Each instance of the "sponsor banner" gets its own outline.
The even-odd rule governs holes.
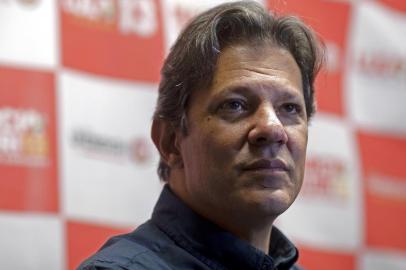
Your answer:
[[[355,250],[361,243],[361,222],[363,217],[360,208],[360,187],[357,164],[357,155],[355,151],[355,145],[351,131],[344,122],[338,119],[320,114],[313,119],[310,127],[307,160],[304,181],[301,192],[292,207],[278,219],[278,223],[294,238],[305,244],[319,247],[334,248],[338,250]]]
[[[57,36],[56,9],[56,1],[50,0],[0,0],[0,62],[18,64],[51,68],[56,66],[57,59],[56,34]]]
[[[352,47],[348,69],[347,93],[350,116],[356,124],[366,129],[395,134],[400,132],[406,134],[406,122],[403,118],[406,113],[404,102],[406,98],[406,48],[404,44],[406,40],[406,19],[404,15],[377,3],[366,1],[357,5],[354,18],[351,42]]]
[[[385,247],[406,250],[406,234],[404,233],[406,226],[406,172],[405,168],[406,138],[402,138],[386,137],[359,132],[358,137],[363,170],[365,195],[366,227],[366,241],[369,246],[376,247]]]
[[[334,270],[353,270],[357,269],[356,264],[356,258],[355,253],[342,252],[331,250],[327,250],[323,248],[317,249],[307,246],[303,246],[299,245],[299,249],[300,255],[298,264],[305,269],[318,270],[323,270],[327,269]]]
[[[160,11],[157,0],[61,0],[59,6],[60,11],[61,31],[62,63],[66,66],[98,74],[128,79],[154,82],[159,80],[159,72],[163,56],[163,35]]]
[[[348,2],[344,2],[320,0],[310,0],[304,1],[286,0],[282,1],[278,0],[268,0],[269,9],[277,13],[290,14],[298,16],[311,26],[321,38],[324,42],[326,47],[326,62],[316,81],[316,86],[317,106],[319,111],[333,113],[337,115],[343,116],[345,112],[342,89],[343,87],[343,75],[345,67],[345,56],[347,52],[347,40],[349,28],[350,14],[352,6]]]
[[[77,219],[93,220],[101,222],[136,225],[146,220],[150,215],[161,188],[156,171],[158,160],[158,154],[150,138],[150,126],[156,98],[156,85],[147,85],[127,83],[100,78],[67,71],[63,71],[60,78],[60,101],[61,114],[62,172],[64,209],[68,216]]]
[[[406,269],[406,255],[403,253],[392,252],[394,251],[389,252],[385,250],[368,250],[360,257],[360,266],[361,264],[360,270],[380,270],[384,269],[397,270],[402,270]]]
[[[55,109],[54,77],[52,73],[0,67],[0,176],[0,209],[34,211],[49,211],[54,212],[58,211],[57,169]]]
[[[94,253],[107,241],[107,239],[115,235],[127,233],[133,230],[135,228],[124,228],[110,227],[106,225],[100,225],[90,224],[73,221],[68,221],[66,225],[68,265],[68,269],[73,270],[77,268],[81,262]]]
[[[164,20],[165,34],[166,42],[166,51],[168,52],[170,48],[173,44],[181,31],[187,23],[190,20],[196,15],[204,10],[208,9],[222,3],[228,2],[232,2],[234,0],[209,0],[201,1],[179,0],[161,0],[162,8],[162,12]],[[255,1],[264,4],[265,0],[257,0]]]
[[[2,269],[28,269],[33,270],[56,269],[64,269],[64,254],[63,231],[62,222],[58,216],[44,215],[16,214],[10,214],[0,213],[0,234],[1,244],[0,260]]]

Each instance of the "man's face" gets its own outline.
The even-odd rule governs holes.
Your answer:
[[[231,46],[223,50],[219,58],[213,82],[210,88],[198,92],[191,97],[188,113],[188,134],[180,140],[180,151],[183,162],[184,178],[180,184],[184,191],[181,195],[191,207],[207,217],[238,213],[243,217],[253,217],[266,216],[275,218],[289,207],[295,199],[301,187],[304,171],[308,126],[303,94],[301,74],[298,66],[289,52],[284,49],[266,44],[262,46],[252,47],[240,45]]]

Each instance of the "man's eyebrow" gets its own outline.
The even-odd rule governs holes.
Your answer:
[[[276,91],[280,98],[286,99],[290,99],[299,98],[300,96],[297,91],[292,88],[288,86],[282,85],[267,84],[259,83],[257,84],[249,83],[245,84],[244,83],[240,84],[233,84],[225,87],[221,89],[221,91],[214,96],[224,96],[228,94],[232,94],[233,93],[246,95],[253,94],[256,92],[250,89],[261,88],[269,88],[269,91]]]
[[[294,91],[288,89],[290,88],[285,88],[289,90],[285,91],[281,91],[279,94],[281,99],[296,99],[294,100],[298,99],[302,100],[301,95],[298,95],[300,94]],[[304,97],[303,100],[304,102]]]
[[[221,90],[219,93],[219,94],[224,95],[232,93],[241,94],[245,94],[250,92],[250,88],[252,88],[252,86],[250,86],[247,84],[233,84],[235,85],[230,85],[223,88]]]

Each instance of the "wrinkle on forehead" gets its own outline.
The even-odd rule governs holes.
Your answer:
[[[276,46],[266,45],[251,47],[242,45],[229,47],[224,50],[220,56],[213,81],[212,86],[221,85],[223,81],[229,81],[230,78],[238,79],[244,81],[244,78],[251,81],[255,81],[268,80],[283,85],[287,84],[298,89],[302,90],[302,79],[300,70],[294,58],[286,49]]]

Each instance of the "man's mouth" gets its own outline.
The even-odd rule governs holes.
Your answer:
[[[281,159],[276,158],[274,159],[262,159],[256,160],[248,164],[241,169],[244,171],[260,171],[279,172],[285,172],[289,171],[289,169],[286,163]]]

